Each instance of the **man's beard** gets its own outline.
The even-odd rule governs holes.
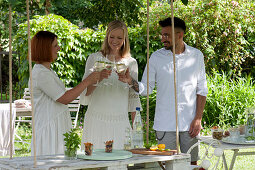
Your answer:
[[[164,46],[166,50],[171,50],[172,52],[173,48],[173,45],[168,45],[170,46]],[[162,43],[166,43],[170,44],[170,42],[169,41],[166,41]]]

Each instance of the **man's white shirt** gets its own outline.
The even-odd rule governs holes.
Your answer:
[[[197,95],[206,96],[208,92],[206,78],[204,61],[204,57],[201,51],[185,44],[185,51],[180,54],[176,54],[176,73],[177,85],[178,117],[178,123],[179,131],[188,131],[191,123],[195,116],[196,112],[196,101]],[[176,131],[175,105],[174,84],[174,76],[173,53],[169,50],[162,48],[153,53],[150,58],[149,63],[149,93],[151,94],[156,84],[157,92],[155,113],[154,124],[153,128],[157,131]],[[139,93],[142,95],[147,95],[147,67],[146,65],[141,82],[139,82]]]

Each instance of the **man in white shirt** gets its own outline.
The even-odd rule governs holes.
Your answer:
[[[185,22],[179,18],[175,17],[174,21],[175,31],[175,42],[176,64],[177,93],[178,107],[178,122],[180,145],[181,152],[186,153],[191,146],[197,142],[196,136],[200,133],[201,127],[201,122],[204,108],[206,101],[206,96],[208,92],[207,87],[204,60],[204,55],[197,49],[187,45],[183,40],[184,34],[186,30]],[[149,93],[151,94],[156,84],[157,90],[157,94],[154,124],[153,128],[156,132],[158,143],[164,143],[168,149],[176,149],[176,128],[175,107],[174,84],[174,74],[173,57],[172,28],[171,17],[159,22],[162,29],[161,33],[163,46],[165,47],[158,50],[151,55],[149,62]],[[125,77],[120,77],[121,81],[128,82],[132,87],[142,95],[147,95],[147,67],[146,65],[141,82],[137,83],[127,73]],[[197,164],[198,156],[198,147],[197,147],[191,151],[191,164]]]

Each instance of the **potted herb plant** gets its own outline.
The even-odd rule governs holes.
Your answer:
[[[70,131],[63,134],[64,135],[65,147],[65,157],[68,159],[75,159],[76,157],[77,149],[78,149],[81,142],[81,139],[77,132],[77,129],[71,129]]]

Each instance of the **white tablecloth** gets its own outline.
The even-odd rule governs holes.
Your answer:
[[[10,154],[10,145],[11,147],[10,138],[10,104],[8,103],[6,104],[0,104],[0,125],[1,129],[0,130],[0,156],[6,156]],[[14,130],[15,126],[16,110],[14,104],[12,104],[12,135],[13,133],[12,139],[13,153],[14,155]]]

